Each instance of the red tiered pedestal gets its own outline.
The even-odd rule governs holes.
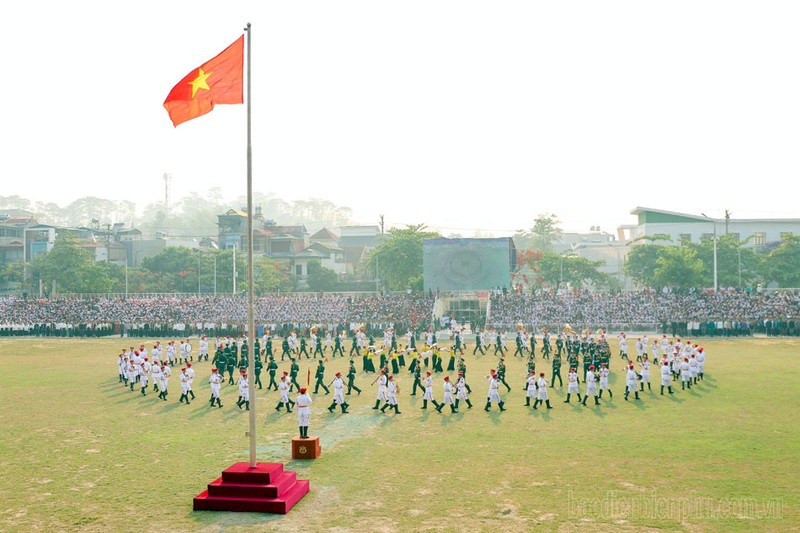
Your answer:
[[[255,468],[251,468],[249,462],[239,462],[224,470],[221,477],[209,484],[207,489],[193,499],[193,510],[204,510],[271,513],[276,514],[286,514],[309,490],[309,480],[296,480],[296,473],[284,471],[282,463],[257,463]]]
[[[321,455],[321,447],[319,437],[315,436],[305,438],[295,437],[292,440],[292,459],[315,459]]]

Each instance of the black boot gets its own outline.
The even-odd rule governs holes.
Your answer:
[[[599,392],[599,397],[602,398],[603,390],[602,388]]]
[[[455,408],[458,409],[459,404],[460,400],[458,399],[456,399],[455,402]]]
[[[580,403],[582,400],[580,393],[577,394],[578,400]],[[585,400],[585,395],[584,398]]]
[[[598,397],[594,397],[595,403],[595,405],[600,405],[600,403]]]
[[[242,407],[243,401],[241,397],[239,397],[239,399],[236,403],[237,406],[240,410]]]
[[[568,392],[566,399],[565,398],[564,403],[570,403],[570,398],[571,394],[569,393]]]
[[[585,395],[583,398],[583,399],[581,403],[584,407],[586,404],[586,400],[588,399],[588,395]]]
[[[609,391],[609,398],[612,399],[613,399],[613,393],[609,388],[608,393]]]
[[[546,403],[547,409],[552,409],[552,405],[551,407],[549,399],[547,401],[546,399]]]
[[[372,408],[375,410],[379,409],[380,401],[381,400],[376,400],[375,406]]]
[[[498,403],[501,412],[506,410],[504,407],[504,402],[502,401]]]
[[[303,428],[304,430],[303,426],[299,426],[299,436],[300,438],[304,438],[304,433]]]
[[[485,411],[490,411],[491,403],[490,401],[487,401],[485,408]]]
[[[245,401],[245,410],[248,411],[250,410],[249,407],[250,402],[249,401]]]
[[[424,410],[427,409],[427,405],[428,401],[427,400],[423,400],[423,406],[420,408]]]
[[[195,400],[195,395],[193,391],[194,390],[190,390],[188,391],[191,396],[191,399],[194,400]]]
[[[385,409],[390,405],[387,403],[379,410],[383,413],[385,413]]]
[[[401,414],[401,411],[400,413],[398,405],[394,405],[393,408],[396,414]]]
[[[640,399],[639,396],[638,391],[635,391],[635,400],[639,400]]]
[[[439,404],[434,400],[433,402],[437,411],[437,412],[441,413],[441,409],[444,407],[444,403]]]
[[[626,390],[624,396],[624,400],[627,401],[628,401],[629,391]]]
[[[664,393],[664,388],[663,384],[660,388],[660,395],[663,395]]]
[[[467,404],[469,409],[473,408],[472,407],[472,405],[469,399],[466,399],[465,401]]]
[[[673,394],[673,391],[671,386],[669,386],[668,389],[669,394]]]
[[[280,411],[283,406],[283,402],[280,402],[276,405],[275,409],[276,411]]]
[[[540,402],[539,398],[534,401],[533,408],[538,410],[538,405]]]
[[[342,413],[345,414],[349,413],[348,412],[347,409],[349,408],[349,404],[345,402],[340,405]]]
[[[224,406],[221,404],[221,400],[218,396],[218,398],[216,398],[216,403],[218,408],[222,408]]]
[[[530,406],[530,397],[526,397],[526,401],[525,406]]]
[[[336,406],[335,402],[334,402],[329,406],[328,410],[331,414],[335,409],[335,405]]]

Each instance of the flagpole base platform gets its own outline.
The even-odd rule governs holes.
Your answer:
[[[295,472],[284,471],[283,463],[257,463],[253,469],[248,462],[238,462],[223,471],[221,477],[208,484],[208,488],[193,499],[193,510],[229,511],[236,512],[255,512],[277,514],[287,514],[292,507],[309,492],[309,480],[297,480]]]
[[[292,440],[292,459],[317,459],[321,454],[321,448],[320,441],[318,436],[311,436],[306,438],[294,437]]]

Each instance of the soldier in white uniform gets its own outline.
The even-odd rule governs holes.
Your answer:
[[[209,351],[209,347],[208,342],[205,336],[201,336],[199,343],[199,352],[198,361],[201,361],[204,357],[207,362],[208,361]]]
[[[499,387],[500,383],[497,375],[493,370],[491,375],[487,377],[489,388],[487,402],[485,407],[485,411],[490,411],[492,402],[496,402],[498,405],[501,411],[505,411],[504,404],[499,393]]]
[[[151,378],[153,385],[153,391],[158,393],[160,384],[161,374],[161,369],[159,360],[154,360],[150,368],[151,372]],[[161,396],[159,394],[159,399]]]
[[[586,377],[586,384],[587,386],[586,393],[581,404],[585,406],[587,400],[590,395],[594,398],[595,405],[600,405],[598,397],[597,385],[597,381],[599,378],[595,373],[595,366],[590,364]]]
[[[464,376],[464,372],[458,372],[459,378],[456,384],[456,388],[457,390],[456,395],[455,408],[458,409],[460,401],[464,401],[467,405],[470,410],[472,405],[468,397],[467,385]]]
[[[166,361],[162,365],[160,375],[160,394],[159,396],[162,400],[167,401],[168,390],[168,386],[169,380],[171,376],[171,370]]]
[[[310,420],[310,406],[312,402],[311,398],[307,393],[307,389],[303,386],[300,390],[296,400],[299,429],[301,438],[308,438],[308,428]],[[287,412],[288,410],[288,404],[287,406]],[[282,382],[284,381],[282,377]]]
[[[698,352],[696,358],[698,365],[698,374],[701,381],[704,380],[704,370],[705,356],[703,347],[699,347]]]
[[[195,399],[195,395],[193,391],[193,380],[195,376],[195,371],[192,367],[192,363],[188,362],[186,365],[186,374],[188,378],[187,387],[188,387],[187,392],[187,401],[190,394],[193,401]]]
[[[624,397],[627,402],[630,392],[634,392],[636,401],[640,399],[638,393],[638,376],[634,369],[633,363],[628,368],[626,375],[626,388]]]
[[[243,367],[240,371],[240,376],[238,380],[239,396],[239,400],[237,403],[237,407],[242,408],[242,405],[245,405],[245,410],[249,411],[249,383],[247,374],[245,369]]]
[[[380,409],[383,413],[387,407],[394,410],[396,414],[400,414],[397,399],[397,395],[399,391],[399,387],[395,382],[392,375],[387,376],[387,394],[388,398],[387,403]]]
[[[421,380],[425,388],[425,391],[423,397],[423,405],[420,409],[427,409],[427,404],[430,400],[434,405],[437,411],[441,413],[441,410],[444,405],[437,402],[433,397],[433,385],[432,387],[433,379],[430,371],[426,371],[426,377]]]
[[[188,406],[190,403],[188,395],[190,377],[186,373],[186,367],[182,367],[180,377],[181,389],[182,393],[178,403],[183,403],[185,399],[185,401]]]
[[[450,376],[445,376],[443,386],[443,402],[440,406],[449,405],[452,413],[458,413],[455,407],[455,403],[453,395],[455,388],[450,381]]]
[[[216,367],[211,368],[212,373],[209,379],[211,390],[210,406],[213,407],[216,402],[217,407],[222,408],[220,396],[220,386],[223,378]]]
[[[547,390],[547,382],[545,378],[545,373],[541,371],[540,376],[538,381],[537,398],[533,405],[534,409],[538,409],[538,405],[544,402],[549,410],[553,407],[550,405],[549,396]]]
[[[141,395],[144,396],[146,395],[146,390],[148,383],[149,376],[151,365],[146,356],[141,363],[139,373],[141,389]]]
[[[610,372],[605,363],[601,363],[601,368],[599,372],[599,391],[598,396],[601,397],[604,390],[608,391],[609,395],[609,398],[613,399],[613,393],[609,385],[609,378]]]
[[[650,375],[650,367],[651,365],[646,355],[641,364],[641,380],[639,384],[640,386],[640,391],[644,392],[644,386],[646,382],[648,390],[649,391],[651,390]]]
[[[626,360],[628,359],[627,355],[628,349],[628,338],[624,332],[620,332],[618,336],[618,340],[620,352],[620,357]]]
[[[349,406],[344,398],[344,388],[345,386],[344,381],[341,376],[341,372],[336,372],[335,377],[331,384],[334,390],[333,402],[328,409],[332,414],[338,404],[341,408],[341,412],[344,414],[348,413],[347,409]]]
[[[671,371],[669,361],[664,360],[661,369],[661,381],[660,394],[663,395],[664,393],[664,387],[668,387],[669,394],[673,393],[671,386]]]
[[[680,365],[681,387],[683,391],[687,386],[691,390],[691,370],[688,357],[685,357],[683,361]]]
[[[280,399],[278,404],[275,408],[275,410],[280,410],[285,404],[287,413],[291,413],[291,406],[295,404],[288,396],[290,388],[290,384],[288,375],[285,371],[283,375],[280,379],[279,385]],[[299,389],[304,392],[305,388],[304,388]],[[305,394],[302,391],[301,394]]]
[[[529,369],[529,375],[526,381],[527,384],[526,389],[526,401],[525,406],[530,406],[532,397],[535,403],[536,397],[537,379],[535,373],[535,369]]]
[[[699,371],[699,366],[697,362],[696,356],[696,352],[693,352],[690,357],[689,361],[690,373],[690,379],[692,384],[696,384],[698,379]]]
[[[569,403],[571,394],[574,393],[576,394],[579,402],[582,400],[578,381],[578,375],[575,367],[570,368],[568,375],[568,386],[566,400],[565,398],[564,403]]]
[[[373,384],[377,383],[378,385],[377,397],[375,405],[373,408],[375,410],[379,409],[381,401],[388,403],[388,396],[387,383],[386,370],[382,368],[377,378],[373,382]]]

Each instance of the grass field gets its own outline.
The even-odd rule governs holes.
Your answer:
[[[0,435],[0,531],[182,531],[574,531],[800,531],[800,386],[800,339],[701,340],[707,354],[705,383],[671,397],[657,395],[658,376],[654,373],[654,394],[644,393],[642,402],[623,401],[620,375],[612,376],[613,400],[595,408],[564,404],[565,388],[551,391],[552,411],[524,408],[524,362],[508,358],[508,379],[513,391],[505,395],[508,411],[484,413],[485,375],[496,360],[491,356],[466,357],[475,408],[454,414],[420,410],[421,396],[409,397],[411,378],[401,372],[400,416],[372,411],[375,396],[373,377],[360,374],[356,382],[365,392],[351,399],[351,414],[328,414],[331,396],[315,396],[310,432],[321,437],[323,456],[313,462],[291,461],[289,440],[297,433],[297,417],[274,411],[278,393],[257,392],[258,460],[283,462],[302,479],[311,479],[311,491],[287,516],[192,511],[192,498],[234,461],[248,461],[247,413],[235,408],[236,387],[223,387],[223,410],[207,407],[209,363],[197,363],[196,403],[180,405],[177,372],[172,377],[170,403],[124,389],[117,381],[116,354],[128,340],[0,340],[2,428]],[[344,358],[329,362],[327,376],[346,367]],[[441,400],[441,375],[435,382],[434,396]],[[611,371],[620,371],[619,358],[614,358]]]

